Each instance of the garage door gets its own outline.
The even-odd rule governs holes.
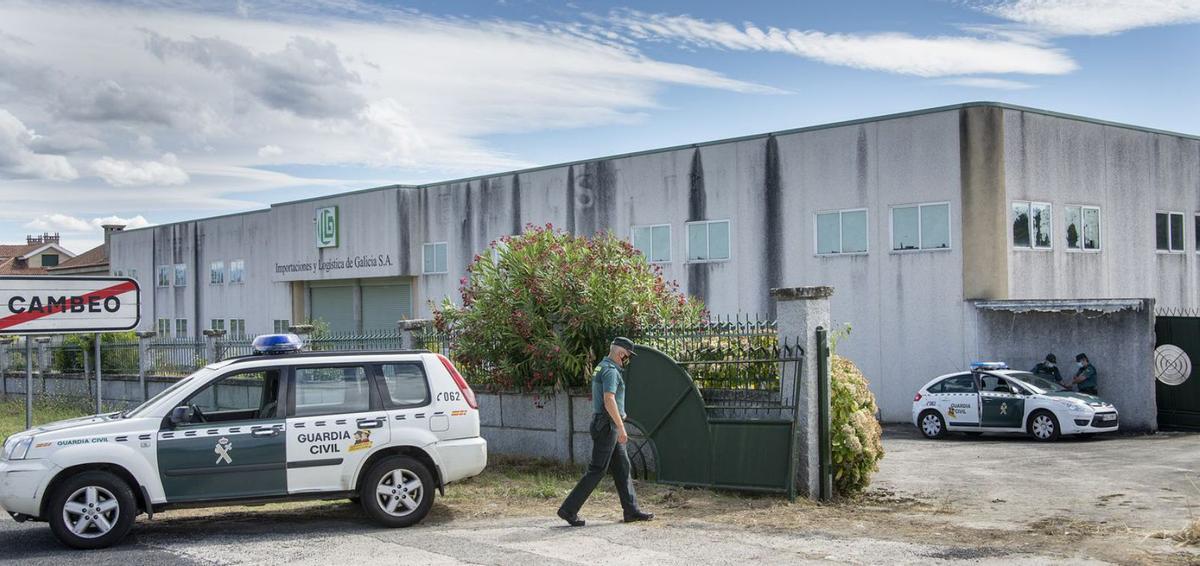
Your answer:
[[[315,320],[319,319],[328,324],[331,332],[342,333],[353,333],[357,332],[355,321],[353,300],[354,288],[349,286],[343,287],[310,287],[311,297],[311,318]]]
[[[404,319],[411,318],[411,286],[407,283],[390,285],[364,285],[362,289],[363,331],[368,332],[383,330],[388,331],[396,329],[397,321]]]

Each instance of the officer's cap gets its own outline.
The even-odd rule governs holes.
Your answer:
[[[615,337],[611,345],[620,347],[628,351],[631,356],[635,356],[636,355],[634,342],[628,338],[624,337]]]

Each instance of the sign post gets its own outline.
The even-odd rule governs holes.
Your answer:
[[[100,333],[134,330],[140,321],[140,289],[135,279],[117,277],[2,276],[0,280],[0,334],[26,334],[26,428],[32,428],[32,335],[48,335],[86,332],[95,334],[96,396],[96,413],[101,411],[101,392]]]

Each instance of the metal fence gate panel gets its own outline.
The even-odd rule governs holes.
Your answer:
[[[1195,373],[1195,364],[1200,358],[1200,316],[1157,316],[1155,322],[1156,348],[1155,358],[1156,382],[1156,393],[1159,427],[1200,429],[1200,378],[1190,374]],[[1172,382],[1184,378],[1181,383],[1170,385],[1164,382],[1163,375],[1173,375]],[[1163,346],[1174,346],[1182,350],[1183,356],[1179,356],[1179,352]]]

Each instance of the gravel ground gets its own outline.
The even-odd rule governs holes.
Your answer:
[[[1184,527],[1200,497],[1200,435],[1169,434],[1101,438],[1044,445],[1016,437],[953,438],[937,442],[921,439],[911,427],[889,427],[884,435],[887,454],[871,492],[855,500],[823,505],[767,497],[639,485],[642,502],[660,518],[649,524],[621,525],[615,494],[605,486],[583,510],[590,526],[571,530],[551,515],[573,480],[575,471],[559,467],[502,463],[475,480],[452,487],[423,526],[392,531],[373,526],[348,502],[314,502],[167,512],[140,521],[124,544],[103,551],[79,552],[61,548],[44,524],[0,521],[0,560],[59,566],[76,563],[169,564],[350,564],[383,562],[407,564],[628,564],[860,563],[887,564],[1198,563],[1200,553],[1148,535]]]

